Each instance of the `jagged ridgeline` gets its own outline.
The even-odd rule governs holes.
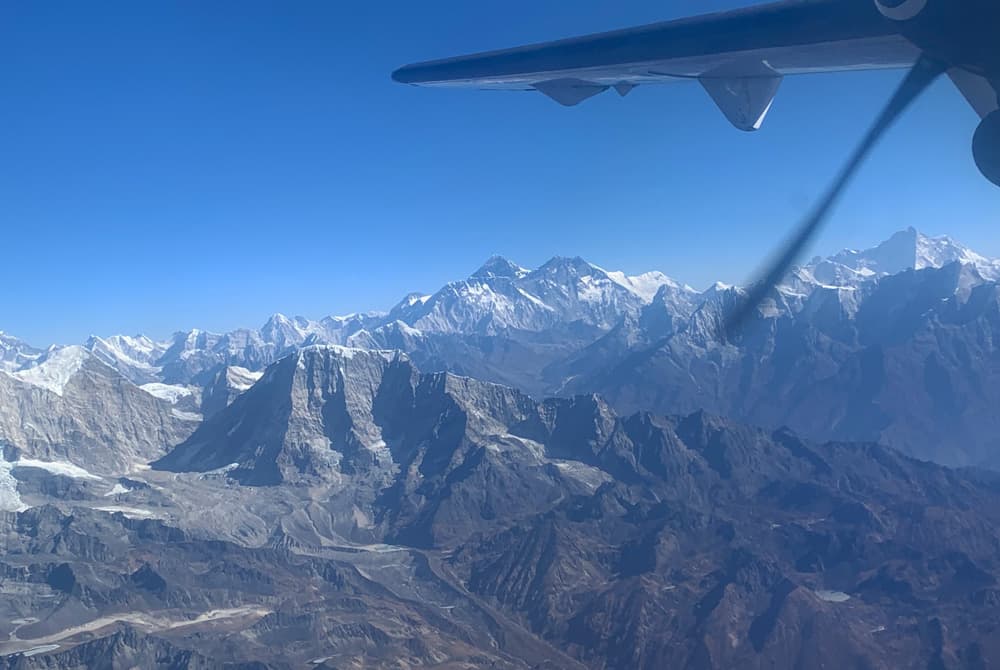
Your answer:
[[[209,668],[223,660],[298,668],[320,658],[332,668],[357,658],[370,668],[449,661],[457,667],[664,667],[736,667],[797,661],[798,667],[909,666],[921,659],[938,658],[947,666],[997,654],[1000,484],[991,476],[957,473],[875,445],[807,442],[790,432],[750,428],[701,412],[674,419],[647,413],[619,416],[597,396],[537,402],[517,390],[443,373],[421,373],[401,354],[314,345],[272,364],[252,388],[205,422],[150,469],[112,477],[25,459],[7,465],[26,510],[2,517],[7,550],[0,562],[4,593],[0,651],[7,667],[84,667],[104,659]]]
[[[868,251],[848,251],[798,267],[768,298],[741,337],[724,342],[720,326],[745,295],[744,289],[718,284],[699,292],[656,272],[635,276],[606,271],[580,259],[556,258],[532,272],[497,256],[471,275],[432,294],[413,293],[388,312],[331,317],[319,321],[275,315],[260,329],[214,334],[194,329],[162,342],[139,336],[93,337],[81,350],[39,350],[6,335],[0,341],[0,358],[13,396],[40,396],[28,386],[59,393],[88,354],[163,403],[172,419],[194,424],[218,412],[251,386],[268,365],[304,347],[320,344],[405,352],[422,372],[445,371],[518,388],[534,398],[599,393],[621,412],[683,413],[703,409],[769,428],[788,426],[815,440],[876,441],[945,465],[997,467],[998,398],[998,291],[1000,263],[979,255],[947,238],[930,238],[910,229]],[[15,425],[0,436],[19,447],[34,448]],[[30,414],[50,401],[20,402],[17,417]],[[111,408],[80,409],[84,416],[103,415]],[[58,449],[75,448],[71,437]],[[35,445],[59,440],[43,436]],[[0,411],[12,412],[8,401]]]

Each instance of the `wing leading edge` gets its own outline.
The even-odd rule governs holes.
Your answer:
[[[882,17],[871,0],[787,0],[777,3],[535,45],[414,64],[398,69],[392,76],[398,82],[422,86],[538,91],[569,107],[614,87],[623,96],[639,85],[698,79],[732,123],[745,131],[759,128],[784,75],[818,72],[909,67],[919,58],[920,50],[900,34],[897,24]]]

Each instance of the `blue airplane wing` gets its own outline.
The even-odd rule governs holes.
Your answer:
[[[910,67],[919,57],[921,51],[901,34],[898,24],[884,17],[871,0],[788,0],[770,4],[535,45],[413,64],[399,69],[392,76],[398,82],[421,86],[537,91],[569,107],[611,88],[624,96],[638,86],[698,79],[733,124],[746,131],[759,128],[784,75],[819,72]]]

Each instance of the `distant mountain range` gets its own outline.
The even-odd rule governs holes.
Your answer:
[[[996,405],[1000,397],[996,280],[1000,277],[1000,261],[986,258],[945,237],[931,238],[909,228],[871,250],[843,252],[799,266],[765,302],[744,334],[735,341],[722,341],[720,324],[745,295],[743,289],[718,284],[699,292],[656,271],[634,277],[604,270],[579,258],[555,258],[533,271],[496,256],[466,279],[449,284],[433,294],[411,294],[390,310],[313,320],[274,315],[259,329],[216,334],[193,329],[161,342],[142,336],[93,337],[82,346],[95,359],[189,418],[212,415],[252,385],[266,367],[301,348],[321,344],[404,352],[424,372],[444,371],[517,387],[535,397],[597,392],[622,411],[686,412],[705,409],[769,428],[787,425],[814,439],[877,440],[914,455],[947,464],[1000,467]],[[5,334],[0,339],[2,370],[12,382],[51,389],[69,374],[57,347],[42,351]]]

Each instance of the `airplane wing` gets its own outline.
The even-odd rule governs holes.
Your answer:
[[[770,4],[564,40],[410,65],[397,70],[392,77],[402,83],[425,86],[538,91],[569,107],[612,88],[624,96],[637,86],[695,79],[699,80],[732,123],[742,130],[758,130],[785,75],[820,72],[911,67],[922,52],[902,35],[899,24],[884,17],[872,0],[787,0]]]

